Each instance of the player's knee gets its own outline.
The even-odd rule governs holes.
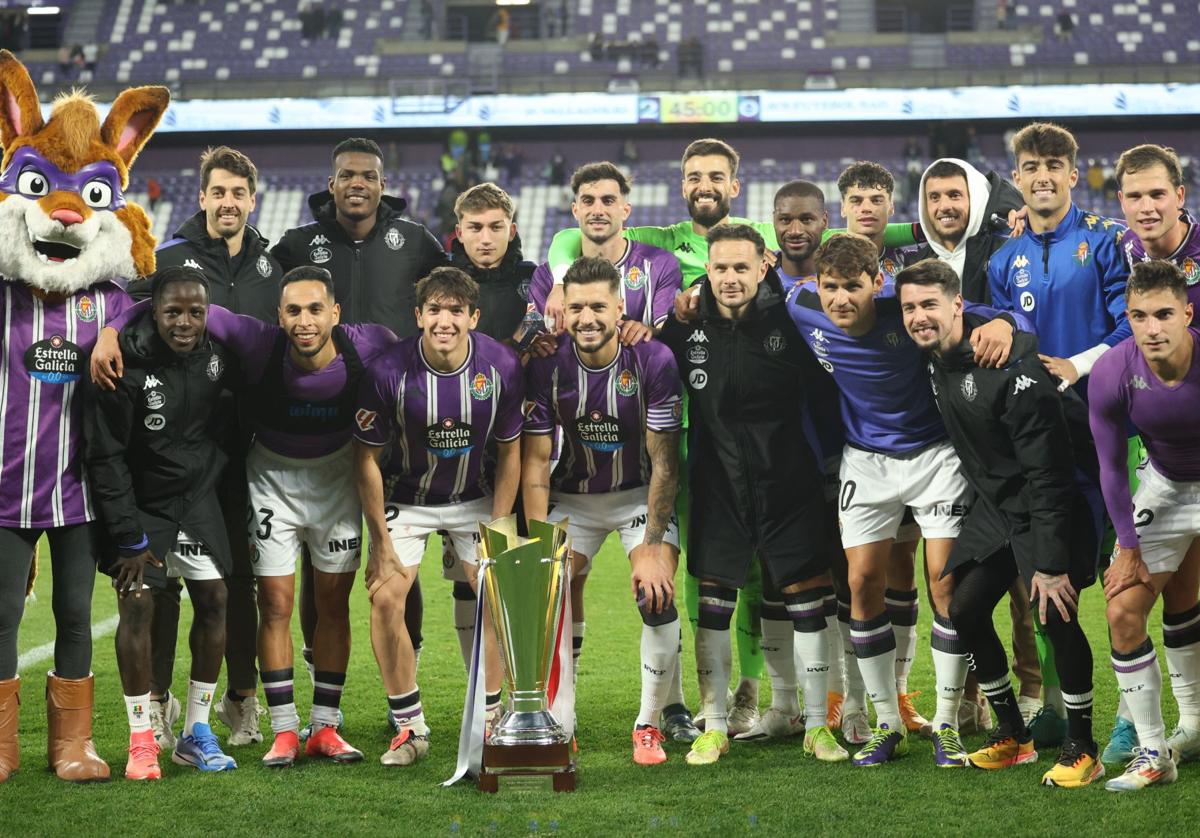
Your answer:
[[[947,616],[956,629],[960,634],[965,630],[972,633],[982,613],[986,613],[984,609],[977,607],[965,596],[953,596],[949,603]]]
[[[266,585],[260,585],[258,593],[258,600],[261,620],[265,622],[290,622],[293,609],[293,595],[291,591],[282,590]]]
[[[638,606],[640,615],[644,625],[651,627],[655,627],[669,624],[678,619],[678,613],[674,602],[660,612],[656,613],[653,610],[653,603],[647,600]]]
[[[154,600],[149,591],[143,591],[140,596],[128,595],[118,599],[119,627],[123,627],[127,631],[148,632],[152,622],[155,607]]]
[[[373,592],[371,602],[372,608],[386,620],[401,623],[405,622],[406,606],[409,591],[402,584],[398,573],[387,580]]]
[[[475,601],[477,598],[475,591],[469,582],[463,581],[457,581],[453,583],[452,594],[453,598],[458,601],[469,602]]]
[[[1128,651],[1146,630],[1146,615],[1135,609],[1130,608],[1118,597],[1108,602],[1106,614],[1113,646],[1123,651]]]

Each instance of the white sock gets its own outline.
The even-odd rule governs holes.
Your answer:
[[[1200,605],[1184,613],[1176,615],[1163,614],[1164,648],[1171,688],[1179,709],[1179,726],[1192,731],[1200,730],[1200,639],[1193,640],[1200,632]]]
[[[476,613],[477,607],[475,600],[461,600],[455,597],[454,601],[453,612],[454,625],[457,635],[464,667],[469,671],[473,652]]]
[[[675,674],[680,624],[678,617],[672,622],[658,626],[643,625],[640,649],[641,655],[641,700],[636,725],[650,725],[658,727],[660,723],[659,718],[666,701]]]
[[[848,603],[839,603],[839,626],[843,644],[842,651],[844,678],[845,685],[843,714],[856,710],[866,710],[866,689],[855,652],[850,628],[849,607]]]
[[[858,658],[858,665],[869,697],[875,710],[877,726],[887,725],[891,730],[902,730],[902,724],[896,691],[894,634],[886,612],[882,612],[875,617],[865,621],[851,620],[851,633]]]
[[[896,643],[896,654],[895,675],[898,694],[908,693],[908,679],[915,658],[917,647],[917,632],[918,600],[916,588],[910,591],[899,591],[888,588],[885,593],[885,605],[891,619]]]
[[[828,650],[827,634],[828,628],[818,631],[793,631],[795,648],[796,668],[803,686],[806,729],[810,730],[822,727],[826,725],[828,675],[829,665],[827,656]]]
[[[681,632],[677,635],[674,659],[674,673],[670,681],[665,702],[666,708],[675,705],[686,705],[682,684],[682,637]]]
[[[124,696],[125,700],[128,721],[131,733],[145,732],[151,729],[149,710],[150,696],[148,692],[146,694],[137,696]]]
[[[397,695],[388,695],[388,701],[393,719],[400,728],[410,728],[419,735],[428,733],[428,729],[424,715],[420,698],[419,687],[408,693]]]
[[[797,667],[795,659],[793,625],[782,603],[763,601],[761,616],[761,647],[772,690],[772,707],[790,716],[799,715],[800,709],[797,688]]]
[[[1050,706],[1060,718],[1066,718],[1066,710],[1064,701],[1062,695],[1061,686],[1057,685],[1051,686],[1043,685],[1043,702],[1045,706]]]
[[[211,705],[216,689],[216,683],[205,683],[189,680],[185,722],[183,731],[184,735],[190,735],[196,723],[208,725]]]
[[[1124,695],[1142,747],[1154,750],[1161,756],[1167,753],[1165,726],[1161,710],[1162,679],[1157,655],[1149,638],[1131,653],[1119,655],[1114,649],[1112,660],[1119,688]]]
[[[572,622],[572,636],[573,676],[577,684],[579,668],[579,662],[583,646],[586,629],[586,621]]]
[[[730,643],[730,632],[728,628],[721,630],[698,627],[695,634],[697,671],[701,697],[702,712],[705,718],[706,730],[728,731],[727,720],[728,687],[732,665],[732,655]]]
[[[841,695],[844,695],[846,688],[843,660],[843,644],[839,622],[836,616],[829,616],[826,621],[827,629],[825,635],[827,646],[826,659],[829,663],[829,668],[827,680],[827,691]]]
[[[968,670],[967,655],[962,654],[959,636],[951,623],[935,613],[931,641],[931,648],[934,665],[937,696],[936,712],[932,724],[935,732],[945,725],[957,729],[959,707],[961,703]]]
[[[1122,692],[1119,696],[1118,709],[1117,707],[1116,716],[1132,722],[1132,715],[1130,710],[1126,701],[1125,695]]]

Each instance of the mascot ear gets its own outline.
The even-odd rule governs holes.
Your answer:
[[[118,96],[108,114],[101,129],[101,140],[121,158],[127,167],[131,165],[153,132],[169,105],[170,93],[166,87],[150,86],[126,89]]]
[[[35,134],[44,124],[37,93],[31,78],[22,63],[9,50],[0,50],[0,142],[6,149],[17,137]]]

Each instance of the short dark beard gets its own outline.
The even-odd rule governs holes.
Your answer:
[[[710,228],[718,224],[730,215],[731,207],[731,200],[727,197],[722,197],[716,204],[713,210],[707,214],[698,214],[694,199],[688,199],[688,208],[689,214],[694,222],[704,227]]]

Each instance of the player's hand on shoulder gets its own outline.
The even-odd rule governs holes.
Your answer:
[[[618,328],[618,333],[621,344],[625,346],[632,346],[641,342],[647,342],[653,339],[655,333],[652,327],[638,321],[630,319],[620,321]]]
[[[971,331],[970,344],[975,351],[975,362],[980,366],[986,368],[1001,368],[1008,362],[1014,337],[1012,326],[1004,320],[995,319]]]
[[[102,328],[100,332],[90,358],[90,372],[93,382],[102,389],[112,391],[116,389],[117,381],[123,376],[123,358],[119,345],[118,334],[113,328]]]
[[[557,351],[558,343],[558,336],[548,333],[541,333],[534,338],[529,345],[526,351],[521,354],[521,360],[524,365],[531,357],[544,358],[551,357]]]
[[[1028,206],[1023,206],[1017,209],[1010,210],[1007,217],[1007,221],[1008,225],[1011,229],[1011,238],[1019,238],[1023,233],[1026,227],[1029,210]]]
[[[700,293],[701,289],[698,283],[680,292],[674,299],[674,309],[675,317],[681,322],[689,322],[699,319]]]
[[[1064,391],[1079,380],[1079,374],[1073,363],[1068,359],[1060,358],[1039,354],[1039,358],[1050,374],[1060,380],[1059,390]]]
[[[547,297],[544,313],[548,327],[556,334],[561,334],[565,329],[564,288],[562,284],[554,284]]]
[[[1104,573],[1104,592],[1106,599],[1110,600],[1124,591],[1139,585],[1152,586],[1151,575],[1141,555],[1139,547],[1123,548],[1118,545],[1113,559]]]

